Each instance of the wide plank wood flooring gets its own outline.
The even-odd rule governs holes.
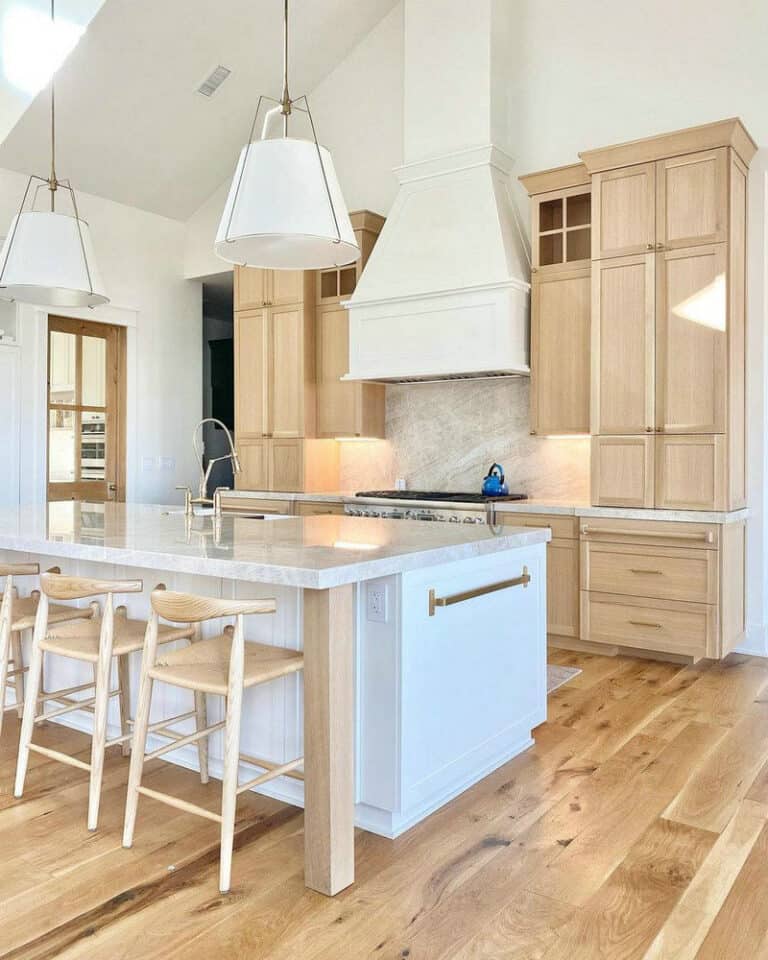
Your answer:
[[[0,747],[0,959],[180,960],[245,958],[279,960],[444,960],[768,960],[768,662],[732,654],[725,662],[691,666],[551,650],[550,662],[580,666],[584,672],[550,697],[549,721],[536,730],[536,745],[394,842],[358,832],[355,886],[330,900],[303,886],[303,818],[300,810],[249,793],[240,800],[231,894],[217,891],[218,831],[216,825],[142,798],[134,848],[120,847],[127,765],[115,748],[106,764],[100,829],[86,832],[87,780],[83,772],[32,756],[25,798],[11,797],[19,721],[7,712]],[[201,785],[195,774],[158,760],[148,766],[147,784],[217,809],[220,784]],[[39,729],[40,742],[87,758],[87,737],[49,723]]]

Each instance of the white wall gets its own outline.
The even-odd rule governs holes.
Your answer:
[[[368,209],[386,215],[394,198],[397,184],[391,170],[402,162],[403,98],[403,4],[399,3],[308,96],[319,139],[331,152],[346,204],[349,210]],[[227,266],[213,253],[213,243],[230,182],[229,177],[187,222],[185,246],[185,277],[198,277],[222,272]],[[237,157],[232,157],[233,174]]]
[[[82,217],[89,221],[99,265],[111,302],[108,306],[79,314],[88,319],[118,323],[128,327],[128,438],[127,499],[143,502],[175,502],[179,496],[173,486],[194,480],[195,470],[190,438],[193,427],[201,415],[201,283],[183,279],[184,224],[85,194],[77,194]],[[8,452],[19,465],[22,479],[20,497],[23,503],[44,496],[45,362],[45,313],[29,307],[21,308],[21,376],[22,380],[20,450]],[[26,183],[26,177],[0,169],[0,232],[15,214]],[[170,463],[161,470],[161,459]]]

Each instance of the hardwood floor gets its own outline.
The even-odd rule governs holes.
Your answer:
[[[121,833],[128,765],[116,747],[106,762],[100,830],[86,832],[87,778],[82,772],[36,756],[31,759],[27,794],[20,802],[11,797],[19,721],[8,712],[0,744],[0,959],[191,960],[204,957],[292,960],[383,958],[389,960],[759,960],[768,954],[768,662],[739,656],[692,666],[551,651],[550,662],[581,666],[584,672],[550,696],[550,720],[536,731],[535,746],[394,842],[358,832],[356,885],[330,900],[303,886],[302,811],[250,794],[241,799],[233,865],[233,890],[224,897],[217,892],[218,826],[142,798],[134,848],[122,850]],[[217,808],[220,784],[201,785],[194,773],[157,761],[147,766],[147,785]],[[40,742],[74,753],[88,750],[83,735],[52,724],[40,729]]]

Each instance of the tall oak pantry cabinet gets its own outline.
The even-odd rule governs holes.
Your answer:
[[[739,120],[732,121],[580,154],[592,177],[592,330],[591,363],[592,500],[594,505],[704,510],[733,510],[745,505],[745,293],[746,169],[756,149]]]
[[[534,435],[591,434],[591,502],[594,507],[617,508],[613,513],[584,510],[570,539],[553,540],[548,554],[549,626],[551,643],[613,654],[623,649],[690,657],[723,657],[744,641],[745,515],[737,511],[746,505],[745,406],[745,326],[747,169],[757,147],[738,118],[582,153],[581,163],[520,177],[532,200],[531,424]],[[565,518],[541,517],[552,529]]]

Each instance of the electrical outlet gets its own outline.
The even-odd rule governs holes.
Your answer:
[[[388,616],[388,589],[386,584],[382,583],[368,583],[366,590],[367,620],[375,622],[387,622]]]

